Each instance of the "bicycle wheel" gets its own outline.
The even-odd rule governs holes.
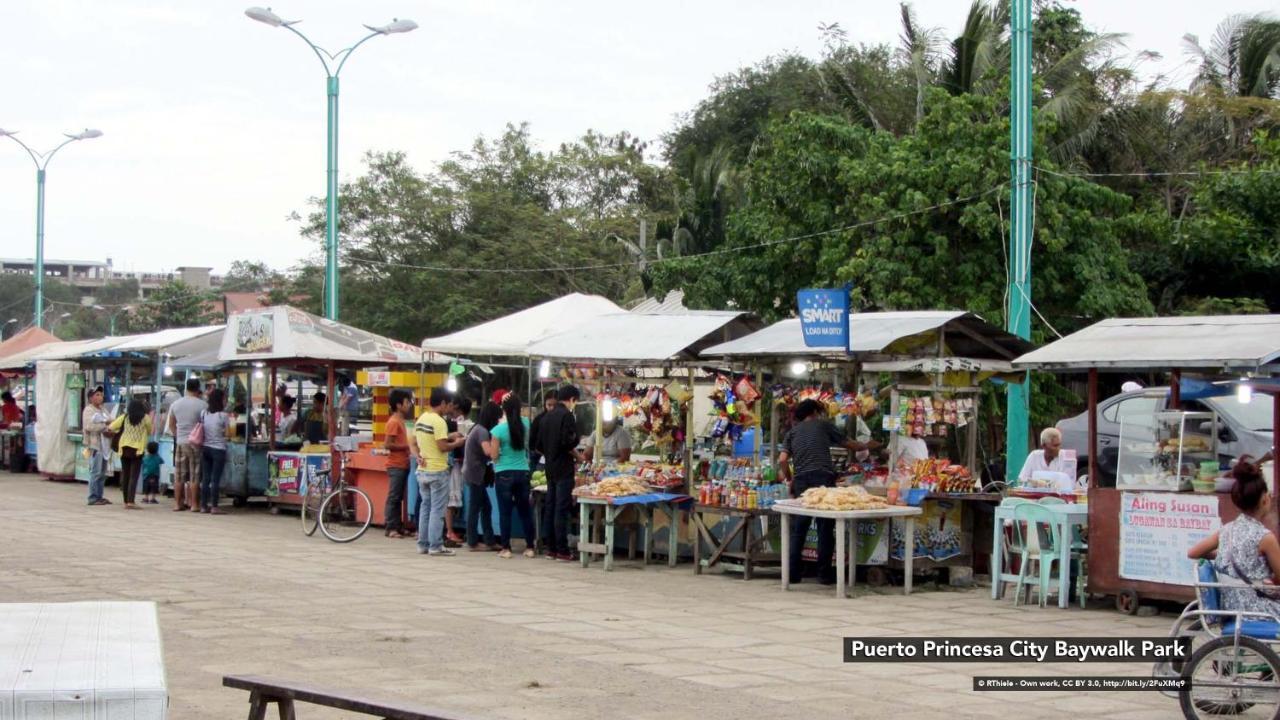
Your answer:
[[[1228,636],[1212,640],[1196,650],[1186,664],[1182,677],[1190,680],[1191,687],[1180,693],[1180,705],[1186,718],[1193,720],[1229,715],[1246,718],[1280,718],[1280,657],[1267,644],[1249,637],[1236,638]]]
[[[307,490],[302,499],[300,514],[304,532],[306,536],[311,536],[316,532],[324,499],[324,492],[319,482],[313,482],[308,484]]]
[[[372,504],[367,494],[355,487],[346,486],[326,496],[320,509],[319,518],[320,528],[324,535],[334,542],[343,543],[351,542],[362,536],[371,524],[372,516]]]

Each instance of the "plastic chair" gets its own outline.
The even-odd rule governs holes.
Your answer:
[[[1014,600],[1015,607],[1021,603],[1024,592],[1033,587],[1038,589],[1040,606],[1044,606],[1048,580],[1052,578],[1052,572],[1055,548],[1052,526],[1053,518],[1044,507],[1032,501],[1015,504],[1013,526],[1015,538],[1013,547],[1020,548],[1021,560]],[[1028,578],[1028,573],[1034,573],[1033,577]]]
[[[1044,496],[1036,500],[1037,503],[1043,505],[1049,505],[1066,504],[1065,500],[1059,497],[1053,496]]]

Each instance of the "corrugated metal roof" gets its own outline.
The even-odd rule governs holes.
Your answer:
[[[1280,372],[1280,315],[1219,316],[1112,319],[1102,321],[1014,360],[1014,368],[1061,370],[1104,368],[1122,370],[1189,368]]]
[[[549,337],[530,346],[530,356],[553,359],[613,362],[656,363],[678,360],[695,359],[702,348],[727,336],[743,335],[758,327],[758,323],[742,313],[706,312],[690,311],[684,314],[641,313],[626,312],[595,318],[567,331]]]
[[[448,335],[422,340],[422,348],[445,353],[483,357],[526,357],[529,353],[529,347],[532,343],[596,317],[623,312],[622,308],[602,296],[573,293]]]
[[[225,329],[225,325],[183,328],[172,328],[132,337],[109,348],[113,352],[150,352],[163,351],[170,347],[193,339],[220,332]]]

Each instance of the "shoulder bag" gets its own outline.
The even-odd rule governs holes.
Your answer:
[[[204,434],[204,424],[205,412],[202,411],[196,423],[192,428],[188,435],[187,440],[188,444],[198,446],[203,446],[205,437]]]

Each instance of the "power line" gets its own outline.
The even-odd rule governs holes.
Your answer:
[[[649,265],[698,259],[792,243],[884,223],[928,213],[944,208],[962,204],[1003,190],[1007,185],[1003,183],[983,192],[921,208],[848,225],[801,235],[730,247],[726,247],[695,254],[660,258],[648,261]],[[573,266],[557,266],[534,268],[466,267],[419,265],[353,257],[347,256],[348,262],[426,271],[491,274],[520,274],[562,272],[574,272],[631,267],[635,266],[635,261]]]
[[[1050,175],[1067,178],[1122,177],[1138,177],[1145,178],[1168,177],[1198,177],[1255,174],[1280,174],[1280,170],[1261,168],[1253,168],[1226,170],[1183,171],[1161,172],[1104,173],[1076,172],[1061,172],[1033,165],[1034,170]]]

